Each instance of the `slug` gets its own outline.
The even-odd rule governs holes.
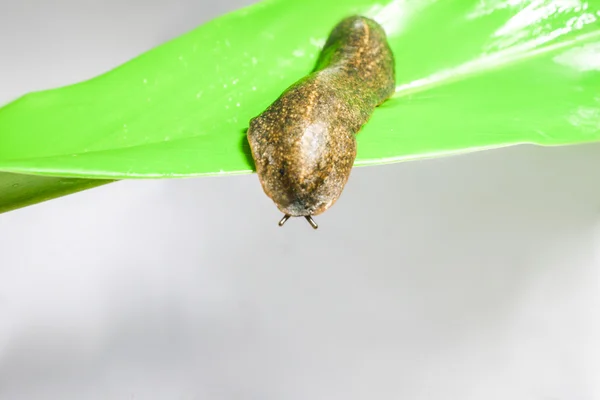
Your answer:
[[[259,179],[266,195],[272,199],[284,216],[279,223],[280,227],[291,217],[303,217],[317,230],[317,225],[312,216],[321,214],[333,205],[339,198],[347,182],[356,157],[357,146],[355,136],[370,117],[374,110],[395,92],[395,61],[383,28],[374,20],[360,16],[352,16],[344,19],[333,28],[312,72],[289,87],[263,112],[250,120],[247,136]]]

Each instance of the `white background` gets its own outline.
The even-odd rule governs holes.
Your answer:
[[[0,399],[205,399],[316,400],[321,399],[600,400],[600,280],[599,275],[600,145],[559,148],[518,147],[444,159],[356,169],[339,203],[318,219],[321,228],[315,232],[302,220],[290,220],[283,229],[276,226],[280,214],[263,192],[255,175],[220,178],[121,182],[0,215]],[[27,92],[75,82],[94,76],[243,3],[232,0],[209,3],[201,0],[16,1],[0,3],[0,104]]]

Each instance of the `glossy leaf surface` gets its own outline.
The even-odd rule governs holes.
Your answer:
[[[587,1],[577,0],[346,0],[269,0],[216,19],[154,49],[97,78],[64,88],[29,94],[0,109],[0,171],[68,177],[118,179],[252,173],[253,167],[244,133],[250,118],[264,110],[285,88],[310,71],[330,30],[340,19],[353,13],[373,17],[384,25],[396,58],[398,87],[395,96],[378,109],[359,135],[357,165],[371,165],[525,143],[556,145],[598,141],[600,137],[600,0]]]

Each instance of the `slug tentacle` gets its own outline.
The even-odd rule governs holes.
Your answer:
[[[291,216],[292,215],[286,214],[285,214],[281,220],[279,222],[279,226],[283,226]]]
[[[280,226],[290,217],[304,216],[314,229],[318,227],[311,217],[325,211],[337,201],[349,177],[356,155],[356,144],[355,135],[368,120],[376,107],[382,103],[393,94],[395,86],[394,72],[395,62],[384,31],[375,21],[361,16],[354,16],[342,20],[331,32],[312,72],[292,85],[261,114],[251,120],[247,135],[259,178],[265,192],[285,215],[281,221]]]

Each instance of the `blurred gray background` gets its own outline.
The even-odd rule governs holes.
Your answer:
[[[121,182],[0,215],[0,399],[105,399],[316,400],[320,399],[595,400],[600,399],[600,222],[600,145],[557,148],[517,147],[456,157],[355,170],[339,203],[317,219],[321,227],[315,232],[302,220],[292,220],[282,229],[276,225],[281,215],[263,192],[255,175],[220,178]],[[0,104],[27,92],[72,83],[95,76],[214,17],[252,2],[235,0],[215,2],[184,0],[57,0],[1,1],[0,6]]]

